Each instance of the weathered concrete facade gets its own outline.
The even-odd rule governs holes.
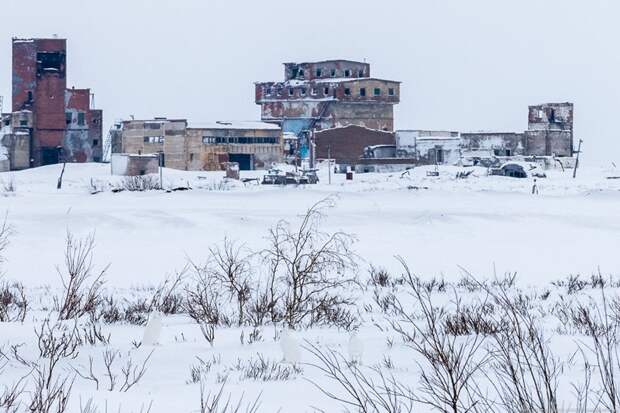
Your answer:
[[[186,119],[173,119],[157,118],[153,120],[139,120],[123,121],[120,126],[111,133],[113,153],[145,154],[163,152],[164,166],[182,170],[221,170],[224,162],[238,162],[242,170],[270,167],[271,163],[282,161],[283,156],[282,133],[277,125],[259,122],[218,122],[198,127],[189,127]]]
[[[526,140],[526,146],[528,155],[565,157],[573,155],[573,117],[574,107],[572,103],[550,103],[541,105],[529,106],[528,129],[525,134]]]
[[[421,165],[444,164],[453,164],[459,161],[461,154],[461,140],[458,132],[450,131],[408,130],[400,130],[396,132],[397,152],[398,156],[415,159],[417,164]]]
[[[26,110],[15,112],[2,115],[2,128],[0,128],[0,146],[3,146],[7,156],[6,163],[8,170],[19,170],[29,168],[30,164],[30,149],[33,119],[33,112]]]
[[[472,133],[462,133],[461,136],[463,143],[463,149],[466,151],[478,152],[486,154],[488,156],[515,156],[526,155],[526,142],[524,133],[505,132],[476,132]]]
[[[536,156],[559,157],[573,157],[573,121],[574,105],[570,103],[547,103],[539,105],[530,106],[528,112],[528,130],[523,133],[507,132],[478,132],[461,134],[464,150],[486,152],[491,156]]]
[[[133,154],[115,153],[111,155],[111,167],[112,175],[131,176],[136,176],[150,174],[156,174],[159,170],[159,154],[149,154],[141,155]]]
[[[91,108],[91,94],[89,89],[67,89],[66,72],[66,39],[13,39],[12,108],[13,112],[27,110],[33,112],[33,121],[31,132],[29,166],[38,166],[66,161],[77,162],[100,161],[102,157],[102,112]]]
[[[264,82],[255,84],[255,99],[257,104],[261,105],[261,117],[263,121],[280,124],[284,132],[292,132],[300,138],[300,150],[302,158],[309,156],[309,137],[311,131],[356,125],[378,130],[393,131],[394,125],[393,106],[400,102],[400,82],[370,77],[370,66],[366,63],[341,60],[305,63],[285,63],[285,80],[281,82]]]

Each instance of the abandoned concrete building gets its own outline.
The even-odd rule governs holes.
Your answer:
[[[255,122],[217,122],[206,124],[196,124],[190,127],[186,119],[155,118],[151,120],[127,120],[119,123],[111,133],[112,153],[139,154],[163,153],[162,162],[165,167],[182,170],[222,170],[222,165],[229,162],[238,162],[241,170],[250,170],[270,167],[272,163],[281,162],[283,157],[283,141],[280,127],[271,123]]]
[[[461,133],[463,151],[470,152],[484,156],[510,157],[515,156],[560,157],[572,157],[574,152],[573,145],[573,118],[574,108],[572,103],[548,103],[529,107],[528,118],[528,130],[522,133],[508,132],[485,132]]]
[[[396,135],[397,155],[400,157],[410,158],[415,159],[417,165],[446,164],[453,164],[459,161],[461,157],[461,141],[459,132],[450,131],[410,130],[397,130]]]
[[[12,42],[13,58],[12,83],[12,112],[2,114],[3,129],[0,141],[8,153],[10,169],[14,170],[63,162],[78,162],[101,161],[103,144],[102,139],[102,111],[93,109],[90,89],[67,88],[66,39],[21,39],[13,38]]]
[[[310,138],[312,131],[356,125],[371,129],[392,132],[394,128],[394,105],[400,102],[400,82],[371,77],[369,63],[341,60],[329,60],[327,61],[284,64],[284,82],[260,82],[255,84],[255,102],[261,106],[261,117],[263,121],[278,124],[285,133],[294,133],[299,139],[299,153],[302,158],[308,158],[310,154]]]

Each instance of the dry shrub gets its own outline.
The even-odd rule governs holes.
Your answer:
[[[93,267],[93,256],[95,244],[93,233],[82,239],[76,239],[69,231],[66,238],[65,257],[65,271],[58,270],[63,286],[63,295],[56,303],[61,321],[80,317],[88,313],[94,313],[103,300],[101,289],[104,282],[104,276],[109,266],[104,267],[100,272],[95,273]]]

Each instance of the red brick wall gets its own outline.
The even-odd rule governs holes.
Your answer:
[[[326,159],[328,156],[328,146],[331,152],[330,156],[338,163],[354,163],[361,157],[366,146],[387,144],[390,145],[395,145],[395,137],[394,133],[369,129],[353,125],[345,127],[323,130],[315,133],[316,159]]]

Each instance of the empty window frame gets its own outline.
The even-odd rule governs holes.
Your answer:
[[[307,89],[302,87],[300,90],[300,94],[301,96],[305,96],[307,91]]]
[[[144,143],[159,144],[164,143],[164,137],[162,136],[145,136],[144,139]]]
[[[332,78],[336,77],[336,69],[331,69],[331,73],[330,73]]]
[[[317,68],[315,72],[316,77],[319,78],[322,76],[322,69],[318,68]]]
[[[289,88],[288,91],[289,96],[294,96],[294,90],[293,88]]]
[[[351,94],[351,89],[349,88],[345,88],[344,91],[344,95],[346,96],[350,96]]]
[[[381,94],[381,89],[379,88],[374,88],[374,96],[380,96]]]
[[[366,95],[366,88],[362,87],[361,89],[360,87],[359,94],[361,97],[365,97]]]
[[[20,126],[23,127],[28,126],[28,120],[26,119],[21,119],[20,122]]]
[[[98,139],[94,139],[93,142],[93,146],[98,146],[99,142],[99,141]]]
[[[85,113],[81,112],[78,112],[78,117],[77,121],[78,125],[83,126],[85,123]]]
[[[344,77],[350,77],[351,75],[351,70],[349,69],[345,69],[344,73]]]
[[[65,117],[66,115],[66,124],[69,125],[72,123],[72,113],[70,112],[66,112]]]
[[[393,88],[389,88],[388,91],[388,95],[390,96],[394,96],[395,94],[395,89]]]
[[[364,70],[362,69],[361,68],[358,72],[358,77],[364,77]]]
[[[272,88],[270,87],[265,87],[265,95],[270,96],[272,93]]]
[[[325,87],[323,91],[324,95],[327,96],[328,96],[330,92],[330,88],[329,87]]]

